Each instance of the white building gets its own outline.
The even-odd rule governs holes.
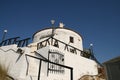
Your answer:
[[[38,31],[33,36],[33,42],[28,45],[24,47],[22,47],[28,39],[22,40],[17,40],[20,38],[12,38],[1,42],[0,53],[0,63],[5,65],[8,68],[9,74],[12,77],[16,80],[80,80],[81,77],[88,75],[93,76],[98,75],[98,70],[96,61],[90,59],[90,54],[84,52],[83,49],[82,39],[81,35],[77,33],[72,30],[64,28],[62,24],[60,24],[60,27],[54,28],[50,28]]]

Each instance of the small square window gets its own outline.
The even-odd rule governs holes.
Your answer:
[[[74,38],[70,36],[70,42],[73,43],[74,43]]]

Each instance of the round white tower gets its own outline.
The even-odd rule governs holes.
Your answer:
[[[59,43],[59,48],[63,48],[62,44],[61,43],[66,43],[64,44],[72,46],[82,51],[83,50],[82,39],[81,35],[74,31],[66,28],[64,28],[60,26],[61,27],[53,28],[55,29],[50,28],[44,29],[36,32],[33,36],[33,43],[43,41],[47,39],[48,38],[52,37],[61,42],[60,45]]]

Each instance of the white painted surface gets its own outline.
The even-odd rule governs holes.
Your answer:
[[[25,59],[25,54],[27,54],[35,56],[35,54],[34,53],[30,53],[30,49],[26,47],[27,48],[22,48],[20,49],[24,50],[24,54],[21,57],[16,63],[16,61],[19,55],[18,54],[17,52],[16,54],[17,49],[16,45],[11,45],[9,46],[0,47],[0,57],[2,57],[0,61],[2,62],[6,62],[4,63],[7,67],[8,66],[10,62],[9,70],[10,69],[9,73],[10,71],[11,76],[18,80],[27,79],[29,80],[30,76],[31,76],[33,80],[36,80],[38,76],[39,64],[39,60],[38,60],[31,58],[27,58],[29,63],[28,75],[26,75],[27,66],[26,57]],[[37,51],[35,52],[37,52],[44,57],[48,59],[48,53],[49,51],[54,52],[60,53],[60,54],[64,55],[64,65],[71,67],[73,67],[73,76],[74,80],[76,80],[80,78],[81,76],[86,75],[97,75],[97,64],[92,60],[82,57],[66,51],[61,50],[58,48],[52,46],[49,46],[42,48]],[[49,76],[47,76],[48,63],[44,62],[42,62],[41,73],[41,79],[44,80],[45,80],[46,77],[46,80],[51,80],[49,79],[53,80],[59,78],[60,80],[64,79],[62,80],[69,80],[69,78],[70,78],[68,74],[70,74],[69,70],[65,69],[65,73],[61,74],[49,73]],[[37,57],[39,57],[38,55]]]
[[[10,46],[6,46],[0,47],[0,63],[4,65],[2,66],[6,66],[4,67],[8,68],[8,71],[10,75],[16,79],[23,79],[27,76],[25,75],[26,73],[26,69],[27,65],[25,59],[26,61],[24,53],[18,61],[17,60],[19,56],[19,53],[17,53],[16,54],[17,48],[18,50],[17,45],[8,45]],[[25,49],[24,49],[26,51],[30,51]]]
[[[60,54],[64,56],[64,62],[60,64],[68,66],[73,68],[73,80],[77,80],[81,77],[85,75],[97,75],[98,73],[97,68],[97,64],[95,61],[85,58],[81,56],[80,55],[80,51],[79,54],[76,54],[66,50],[64,50],[65,47],[66,46],[60,43],[59,44],[59,48],[55,47],[51,45],[48,45],[44,47],[37,50],[37,43],[38,43],[46,39],[51,36],[52,32],[52,29],[47,29],[42,31],[41,31],[35,34],[34,36],[33,43],[29,44],[28,47],[20,47],[21,50],[23,50],[23,53],[21,57],[19,58],[20,55],[17,51],[19,47],[16,46],[18,45],[12,45],[4,46],[0,47],[0,63],[6,65],[4,66],[9,67],[9,74],[13,77],[18,80],[37,80],[38,78],[39,66],[40,60],[38,60],[34,58],[28,57],[26,59],[26,54],[43,59],[45,59],[44,58],[48,60],[49,58],[49,51],[54,52]],[[83,51],[82,39],[80,35],[79,35],[73,31],[66,29],[60,28],[56,28],[54,34],[55,32],[54,38],[55,38],[65,43],[75,47],[82,51]],[[40,74],[41,80],[70,80],[70,71],[67,69],[63,69],[66,71],[63,73],[58,74],[56,73],[48,73],[48,63],[43,61],[42,61],[41,65],[41,70]],[[70,36],[74,37],[74,43],[70,43],[69,40],[70,42],[69,38]],[[72,47],[68,47],[69,50]],[[33,51],[35,51],[39,54],[37,54]],[[27,73],[29,74],[26,74]]]
[[[71,67],[73,67],[73,72],[74,76],[73,74],[74,80],[77,80],[81,77],[85,75],[97,75],[98,73],[97,69],[97,65],[95,61],[82,57],[66,51],[62,51],[55,47],[51,46],[47,46],[47,47],[41,49],[36,52],[38,52],[43,56],[48,59],[48,51],[50,50],[52,52],[56,52],[64,55],[64,62],[65,60],[64,65]],[[66,69],[65,74],[60,76],[65,76],[63,77],[67,76],[68,79],[70,75],[67,74],[70,74],[69,70]],[[49,75],[50,79],[53,75],[55,76],[56,74],[51,74],[51,77]],[[63,80],[67,80],[65,79],[63,78]]]
[[[55,33],[54,38],[55,38],[65,43],[75,47],[81,50],[83,50],[82,39],[82,37],[75,32],[74,31],[62,28],[58,28],[54,30],[54,35]],[[33,42],[38,42],[43,39],[48,38],[52,35],[52,29],[47,29],[43,30],[39,32],[34,35]],[[70,43],[69,36],[70,38],[70,36],[74,38],[74,43]],[[62,48],[62,45],[61,46]]]

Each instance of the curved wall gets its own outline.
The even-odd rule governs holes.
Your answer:
[[[54,31],[54,38],[59,40],[65,43],[74,47],[78,49],[83,50],[82,39],[82,37],[77,33],[69,29],[61,28],[56,28]],[[49,29],[45,29],[37,32],[33,35],[33,42],[40,42],[40,41],[48,38],[51,37],[52,33],[52,29],[50,27]],[[63,45],[59,46],[62,47],[62,46]]]

